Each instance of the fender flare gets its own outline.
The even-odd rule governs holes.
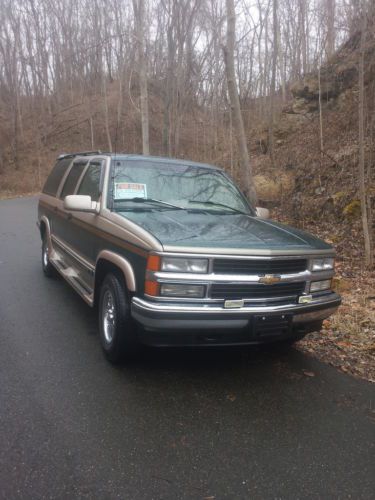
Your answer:
[[[38,225],[40,230],[40,234],[42,238],[42,224],[45,224],[47,233],[47,237],[50,238],[50,224],[48,218],[44,215],[43,215],[40,220]]]
[[[98,255],[96,260],[95,269],[95,275],[99,260],[104,260],[110,262],[119,268],[122,272],[124,276],[127,288],[131,292],[136,292],[136,281],[134,271],[132,265],[123,257],[115,253],[108,250],[102,250]]]
[[[46,231],[48,243],[49,252],[49,257],[51,258],[53,252],[53,248],[51,236],[51,232],[49,219],[45,216],[45,215],[41,217],[39,224],[40,235],[43,240],[42,229],[42,225],[43,223],[46,227],[45,231]]]

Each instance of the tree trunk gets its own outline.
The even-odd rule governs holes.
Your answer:
[[[250,165],[245,133],[241,111],[239,98],[236,81],[234,62],[235,25],[234,0],[226,0],[227,14],[227,45],[223,47],[227,81],[228,90],[233,121],[238,145],[240,166],[240,175],[242,186],[246,195],[249,199],[251,203],[255,206],[257,199],[252,177],[252,171]]]
[[[332,56],[335,50],[335,25],[334,27],[335,14],[336,0],[326,0],[327,32],[327,41],[326,52],[328,59]]]
[[[365,263],[366,267],[371,268],[374,263],[373,256],[372,233],[371,235],[372,228],[370,227],[368,215],[368,203],[366,189],[365,160],[365,148],[364,125],[364,66],[365,46],[367,30],[367,19],[366,10],[364,7],[364,2],[362,2],[362,14],[363,18],[360,48],[359,75],[359,186],[361,209],[363,233],[364,237],[365,257]]]
[[[104,115],[105,123],[105,127],[107,139],[108,144],[109,152],[113,152],[109,123],[109,113],[108,108],[107,93],[106,76],[103,69],[102,80],[103,98]]]
[[[324,144],[323,125],[322,104],[321,80],[321,64],[319,60],[318,76],[319,98],[319,118],[320,140],[320,149],[321,155],[320,154],[321,162],[321,166],[322,164],[323,157],[324,151]]]
[[[144,0],[133,0],[133,4],[136,27],[136,33],[138,53],[138,68],[139,74],[140,96],[141,123],[142,131],[142,152],[145,156],[150,154],[149,143],[149,124],[148,101],[147,70],[147,62],[144,49],[144,23],[145,13]]]
[[[269,126],[269,152],[271,160],[272,165],[274,165],[274,107],[275,101],[276,79],[277,60],[278,50],[278,37],[277,14],[277,0],[273,0],[273,49],[272,72],[271,78],[270,101]]]

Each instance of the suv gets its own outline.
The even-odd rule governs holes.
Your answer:
[[[94,152],[63,155],[59,157],[44,186],[38,205],[38,224],[42,241],[42,264],[45,275],[50,276],[58,272],[90,306],[98,308],[100,338],[105,355],[113,363],[134,355],[141,344],[157,346],[177,346],[242,345],[269,342],[291,342],[301,338],[308,332],[320,329],[322,321],[336,311],[342,299],[331,289],[335,252],[331,246],[310,234],[259,217],[265,210],[252,207],[230,178],[217,167],[185,160]]]

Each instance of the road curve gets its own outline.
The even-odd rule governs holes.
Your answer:
[[[43,276],[40,263],[40,241],[36,226],[36,198],[0,201],[0,499],[22,498],[153,499],[375,498],[374,422],[375,394],[373,385],[347,376],[294,350],[287,354],[232,350],[198,351],[148,351],[136,365],[114,368],[105,361],[100,350],[94,313],[61,279],[49,280]],[[316,376],[306,376],[303,371],[311,372]]]

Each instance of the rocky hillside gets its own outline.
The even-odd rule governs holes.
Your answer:
[[[335,245],[343,259],[360,260],[362,255],[362,243],[358,194],[358,74],[360,33],[356,33],[321,70],[320,75],[316,72],[306,75],[303,81],[296,82],[291,86],[292,100],[284,106],[275,129],[275,163],[272,167],[267,150],[267,134],[265,130],[257,133],[256,139],[251,142],[252,158],[257,174],[256,179],[259,197],[262,203],[274,209],[274,215],[322,234]],[[365,68],[367,137],[366,160],[370,181],[369,189],[375,206],[375,154],[374,149],[375,117],[374,113],[375,91],[375,41],[373,36],[369,36],[366,46]],[[320,128],[319,93],[321,97],[321,113],[323,136],[323,151],[320,147]]]
[[[252,160],[256,171],[256,181],[261,204],[270,207],[275,218],[309,230],[333,243],[338,253],[336,268],[335,288],[343,295],[343,304],[336,315],[325,322],[322,331],[308,335],[297,347],[302,350],[338,367],[342,370],[375,382],[375,272],[363,270],[363,239],[358,191],[358,71],[360,33],[356,33],[326,65],[321,68],[319,85],[319,73],[311,73],[300,82],[295,82],[291,87],[292,99],[283,109],[279,117],[275,132],[275,161],[273,167],[267,152],[267,129],[252,131],[251,143]],[[375,41],[373,35],[368,38],[365,61],[366,109],[366,166],[369,180],[368,189],[372,199],[372,207],[375,214],[375,109]],[[323,135],[323,152],[320,145],[319,87],[321,91],[321,112]]]

